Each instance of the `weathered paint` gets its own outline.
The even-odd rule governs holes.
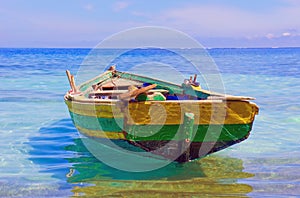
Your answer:
[[[179,156],[177,160],[181,162],[185,162],[189,161],[190,157],[190,151],[189,146],[192,141],[193,141],[193,137],[195,136],[194,131],[194,114],[192,113],[185,113],[184,115],[184,119],[179,136],[180,140],[178,144],[178,151],[177,155]]]
[[[92,130],[104,131],[113,132],[122,132],[123,122],[123,118],[104,118],[92,116],[86,116],[74,113],[70,111],[70,114],[73,121],[75,125],[85,129]]]
[[[81,115],[88,116],[103,118],[123,118],[123,114],[120,108],[115,102],[109,103],[100,103],[102,104],[96,103],[91,103],[93,102],[87,103],[78,102],[70,101],[66,101],[66,103],[70,111],[77,114]]]
[[[207,99],[208,95],[209,97],[210,95],[201,91],[200,87],[196,87],[189,85],[182,84],[183,89],[185,94],[192,96],[194,96],[201,99]]]
[[[156,140],[181,140],[180,135],[181,125],[126,125],[123,131],[123,119],[105,118],[100,118],[88,116],[84,116],[80,115],[70,112],[70,114],[76,127],[81,131],[83,131],[90,136],[92,136],[99,132],[98,136],[102,137],[104,135],[100,134],[104,132],[120,133],[126,130],[126,139],[131,140],[137,141]],[[193,129],[193,133],[196,136],[191,138],[193,142],[212,141],[226,141],[240,139],[247,135],[251,129],[252,123],[248,124],[236,124],[214,125],[194,125]],[[110,136],[114,136],[111,133]],[[117,138],[120,135],[116,135]]]
[[[247,135],[250,130],[251,130],[252,122],[236,124],[207,124],[203,124],[197,125],[195,122],[194,129],[195,137],[191,138],[194,142],[209,141],[226,141],[240,139]],[[81,115],[70,111],[71,118],[76,126],[80,131],[84,131],[92,136],[94,135],[102,137],[102,132],[112,132],[109,137],[114,137],[118,138],[120,135],[113,135],[113,133],[119,133],[123,131],[124,121],[122,117],[118,118],[114,118],[110,116],[105,117],[101,117]],[[128,134],[126,137],[126,139],[137,141],[162,140],[180,140],[177,134],[180,130],[180,124],[163,124],[165,125],[151,123],[150,125],[142,124],[127,124],[125,130]],[[99,134],[100,135],[96,135],[98,130]],[[210,129],[209,133],[206,132]]]
[[[195,135],[194,132],[195,132],[194,127],[194,114],[192,113],[185,113],[184,115],[184,119],[182,127],[181,126],[182,130],[181,129],[179,137],[182,141],[183,140],[189,141],[192,140]]]
[[[195,124],[245,124],[252,123],[256,114],[258,113],[258,108],[255,104],[245,101],[210,102],[206,100],[207,101],[191,101],[183,102],[171,101],[173,102],[165,101],[150,101],[129,103],[127,107],[123,110],[121,110],[121,105],[115,102],[107,103],[85,103],[66,101],[68,107],[71,112],[81,115],[102,118],[124,118],[124,112],[127,117],[127,124],[131,125],[135,124],[140,125],[163,125],[161,124],[171,125],[182,124],[183,120],[183,114],[186,112],[192,112],[195,116]]]
[[[190,139],[194,142],[205,142],[226,141],[237,140],[246,137],[251,130],[252,126],[252,123],[249,124],[236,124],[214,125],[194,125],[193,132],[196,135]],[[177,140],[175,141],[181,140],[180,133],[181,130],[180,125],[132,125],[126,127],[125,131],[128,133],[126,137],[127,139],[135,141],[143,141],[158,140],[156,141],[165,140]]]
[[[90,137],[101,138],[105,138],[117,140],[126,140],[126,138],[124,132],[116,131],[117,132],[112,132],[97,130],[93,130],[81,127],[75,124],[76,128],[83,134],[86,136]]]
[[[119,128],[117,127],[106,127],[105,122],[103,122],[101,126],[97,125],[92,126],[90,125],[86,128],[82,126],[83,122],[79,122],[76,119],[75,124],[76,128],[87,136],[103,138],[121,139],[125,139],[133,141],[149,141],[154,140],[158,141],[167,140],[182,140],[179,135],[180,135],[180,125],[149,126],[136,126],[138,125],[131,126],[127,126],[125,130],[127,134],[126,137],[121,129],[112,132],[112,128]],[[205,142],[228,141],[241,139],[247,136],[251,129],[252,124],[243,124],[245,125],[237,124],[227,125],[204,125],[194,126],[193,133],[195,133],[195,136],[191,138],[192,142]],[[103,130],[108,128],[108,131]],[[98,130],[95,126],[99,127]]]
[[[83,92],[92,87],[92,85],[96,84],[100,82],[111,78],[112,76],[112,72],[110,71],[108,71],[92,79],[87,82],[86,82],[79,87],[79,89],[82,93]]]
[[[180,102],[172,101],[174,102],[165,101],[161,102],[157,101],[158,102],[141,102],[131,103],[128,106],[127,112],[129,115],[127,124],[132,125],[136,124],[137,125],[160,124],[171,125],[182,124],[183,120],[183,113],[188,112],[195,114],[195,125],[212,124],[245,124],[252,123],[255,115],[259,112],[257,106],[252,103],[245,101],[209,102],[205,101],[206,102],[196,101]]]

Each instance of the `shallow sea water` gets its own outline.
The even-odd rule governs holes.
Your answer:
[[[300,197],[300,191],[300,52],[300,48],[280,48],[278,49],[213,49],[207,50],[215,61],[221,73],[226,92],[235,95],[246,95],[255,97],[260,110],[259,114],[256,118],[250,137],[243,142],[199,160],[184,164],[171,163],[163,168],[149,172],[139,173],[132,173],[118,170],[110,167],[98,160],[86,149],[73,125],[63,100],[63,95],[69,88],[68,82],[65,75],[65,70],[70,69],[74,74],[88,53],[90,49],[0,49],[0,197],[33,197],[104,196],[137,197],[144,196],[168,197],[175,196],[216,197],[220,196],[257,197]]]

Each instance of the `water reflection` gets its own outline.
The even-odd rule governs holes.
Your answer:
[[[72,168],[75,170],[74,175],[68,178],[68,182],[73,183],[79,183],[83,182],[93,184],[92,186],[76,187],[72,190],[76,194],[83,194],[87,196],[101,195],[126,197],[151,195],[152,196],[161,196],[170,195],[174,196],[213,195],[245,195],[253,190],[249,185],[237,183],[237,179],[252,177],[252,174],[243,172],[243,168],[242,161],[238,159],[213,156],[189,163],[179,165],[176,163],[172,163],[167,166],[157,170],[143,173],[134,173],[122,171],[109,167],[99,161],[88,153],[80,139],[75,140],[76,145],[68,146],[67,150],[77,149],[75,151],[80,152],[81,157],[72,158],[68,159],[71,163],[75,163]]]
[[[30,143],[33,149],[31,152],[31,160],[41,166],[41,172],[52,173],[53,177],[61,180],[60,184],[62,189],[69,188],[75,195],[96,196],[147,196],[192,196],[219,196],[223,195],[230,196],[245,196],[252,191],[252,187],[246,184],[239,183],[238,179],[253,177],[254,175],[243,171],[243,161],[239,159],[215,155],[215,154],[197,161],[184,164],[172,163],[160,169],[154,171],[135,173],[122,171],[109,167],[97,159],[87,150],[74,127],[70,119],[63,119],[54,124],[49,127],[40,129],[40,136],[31,138]]]

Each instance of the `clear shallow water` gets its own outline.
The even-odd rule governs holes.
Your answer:
[[[33,196],[37,197],[52,196],[92,195],[139,196],[151,193],[154,196],[174,195],[178,196],[191,195],[199,196],[204,195],[213,197],[222,195],[233,196],[268,197],[300,196],[300,79],[300,48],[286,48],[284,49],[213,49],[209,50],[220,70],[225,88],[227,93],[238,95],[249,95],[257,98],[256,102],[260,107],[260,112],[255,121],[252,133],[246,141],[197,161],[181,165],[173,163],[159,170],[143,173],[129,173],[111,168],[94,158],[83,146],[78,134],[71,121],[63,100],[63,95],[69,88],[68,82],[65,76],[66,69],[76,72],[85,57],[89,53],[89,49],[0,49],[0,197],[13,196]]]

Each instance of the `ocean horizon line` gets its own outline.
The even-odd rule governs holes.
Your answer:
[[[211,50],[212,49],[295,49],[300,48],[300,46],[294,47],[296,46],[287,46],[283,47],[203,47],[203,49]],[[87,49],[93,50],[91,49],[96,49],[96,47],[0,47],[0,49],[85,49],[89,50]],[[138,49],[136,48],[125,48],[119,47],[121,48],[98,48],[101,49],[106,49],[110,50],[117,49]],[[198,48],[167,48],[170,49],[200,49]],[[160,47],[142,47],[138,48],[141,49],[158,48]],[[162,47],[161,49],[163,49]]]

